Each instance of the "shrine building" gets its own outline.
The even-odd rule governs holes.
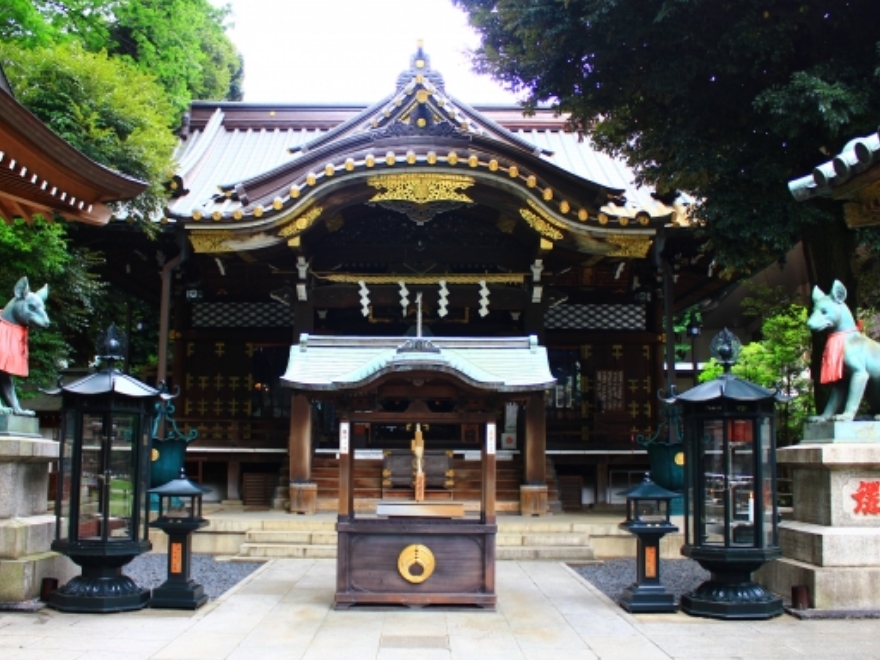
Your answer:
[[[336,510],[340,405],[387,413],[429,409],[438,422],[425,429],[425,448],[447,455],[449,476],[435,487],[460,501],[476,498],[482,426],[443,415],[474,408],[466,386],[450,389],[402,377],[368,388],[374,353],[339,350],[323,374],[329,387],[347,379],[359,383],[357,402],[283,387],[292,351],[327,349],[327,337],[388,352],[417,334],[451,351],[465,341],[475,352],[445,355],[465,382],[479,383],[482,403],[493,386],[510,394],[518,369],[502,345],[545,348],[552,380],[548,388],[505,397],[497,409],[498,511],[520,511],[522,486],[547,487],[547,502],[533,512],[621,501],[617,493],[641,479],[648,459],[637,438],[653,436],[658,426],[658,391],[667,387],[665,320],[720,287],[689,226],[690,199],[637,186],[627,166],[593,149],[588,137],[567,131],[564,118],[542,109],[527,117],[517,107],[472,106],[454,97],[421,45],[395,83],[393,76],[371,106],[194,102],[183,125],[169,200],[157,243],[120,228],[95,233],[95,245],[107,251],[109,279],[148,297],[158,294],[150,252],[163,251],[159,375],[180,390],[175,419],[200,433],[187,450],[188,473],[213,489],[216,499],[286,508],[294,485],[315,484],[318,510]],[[385,414],[351,424],[355,495],[367,502],[404,494],[392,477],[387,456],[409,448],[413,429]]]

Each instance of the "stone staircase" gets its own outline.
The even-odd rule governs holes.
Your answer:
[[[496,555],[497,560],[542,560],[576,562],[586,562],[616,557],[635,557],[636,538],[618,528],[619,516],[597,516],[587,517],[562,515],[556,521],[553,516],[539,519],[514,516],[499,516]],[[306,517],[261,521],[244,532],[236,560],[258,560],[280,558],[335,558],[337,549],[334,520]],[[681,535],[668,535],[661,544],[661,555],[665,558],[680,557]]]

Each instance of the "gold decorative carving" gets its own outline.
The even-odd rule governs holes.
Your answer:
[[[608,237],[608,241],[615,247],[608,256],[621,257],[646,258],[651,246],[651,238],[643,236],[631,236],[614,234]]]
[[[544,237],[554,240],[559,240],[563,238],[563,234],[553,227],[546,221],[540,217],[535,213],[528,209],[520,209],[520,213],[524,220],[536,231]]]
[[[419,544],[412,544],[403,549],[398,558],[398,569],[402,577],[409,582],[413,584],[421,584],[430,578],[434,571],[436,566],[436,560],[434,555],[430,549],[423,545]],[[413,573],[413,569],[417,566],[421,569],[418,573]]]
[[[425,173],[412,173],[370,177],[367,181],[368,185],[379,191],[368,201],[372,202],[389,201],[408,201],[420,204],[442,201],[452,201],[470,203],[474,203],[472,199],[459,191],[473,186],[475,182],[472,177],[457,175]]]
[[[278,236],[284,238],[294,236],[299,234],[311,227],[323,211],[322,207],[315,206],[307,210],[285,224],[279,232]]]
[[[234,236],[233,231],[195,231],[190,233],[190,240],[196,253],[209,253],[230,252],[232,248],[225,246],[226,241],[231,240]]]

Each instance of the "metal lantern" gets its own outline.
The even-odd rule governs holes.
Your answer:
[[[620,599],[621,606],[631,612],[672,612],[676,609],[674,595],[666,590],[660,583],[660,541],[666,534],[679,531],[677,527],[670,522],[670,502],[680,495],[656,485],[646,473],[643,483],[623,493],[626,497],[627,519],[618,526],[637,536],[637,581],[625,590]]]
[[[149,466],[151,418],[157,401],[171,397],[115,369],[114,363],[123,358],[125,339],[112,325],[102,337],[102,362],[108,363],[108,368],[68,384],[59,383],[58,389],[47,393],[62,396],[62,422],[56,510],[56,537],[51,547],[82,567],[82,573],[49,595],[48,604],[56,609],[73,612],[112,612],[141,609],[149,601],[149,590],[143,589],[122,573],[122,567],[135,557],[151,548],[148,538],[146,507]]]
[[[149,492],[159,497],[159,509],[158,518],[149,526],[161,529],[168,535],[168,577],[165,583],[153,590],[150,606],[155,608],[196,609],[207,603],[208,597],[204,592],[204,588],[190,578],[191,562],[191,534],[198,529],[209,524],[202,516],[202,498],[204,490],[187,479],[182,468],[179,477]]]
[[[685,428],[685,500],[686,534],[683,554],[697,561],[710,572],[712,578],[681,599],[681,609],[688,614],[723,619],[766,619],[782,614],[782,600],[753,581],[750,574],[768,561],[779,558],[776,492],[775,403],[789,400],[778,393],[738,378],[729,372],[741,348],[739,342],[726,328],[712,342],[712,353],[724,366],[725,372],[716,379],[669,398],[668,403],[682,403]]]

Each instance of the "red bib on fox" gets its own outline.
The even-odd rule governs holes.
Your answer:
[[[835,382],[843,379],[844,357],[844,348],[847,336],[852,333],[859,331],[856,329],[834,332],[829,334],[823,355],[820,382],[824,384]]]
[[[28,327],[10,323],[0,318],[0,371],[6,372],[19,377],[28,377]]]

